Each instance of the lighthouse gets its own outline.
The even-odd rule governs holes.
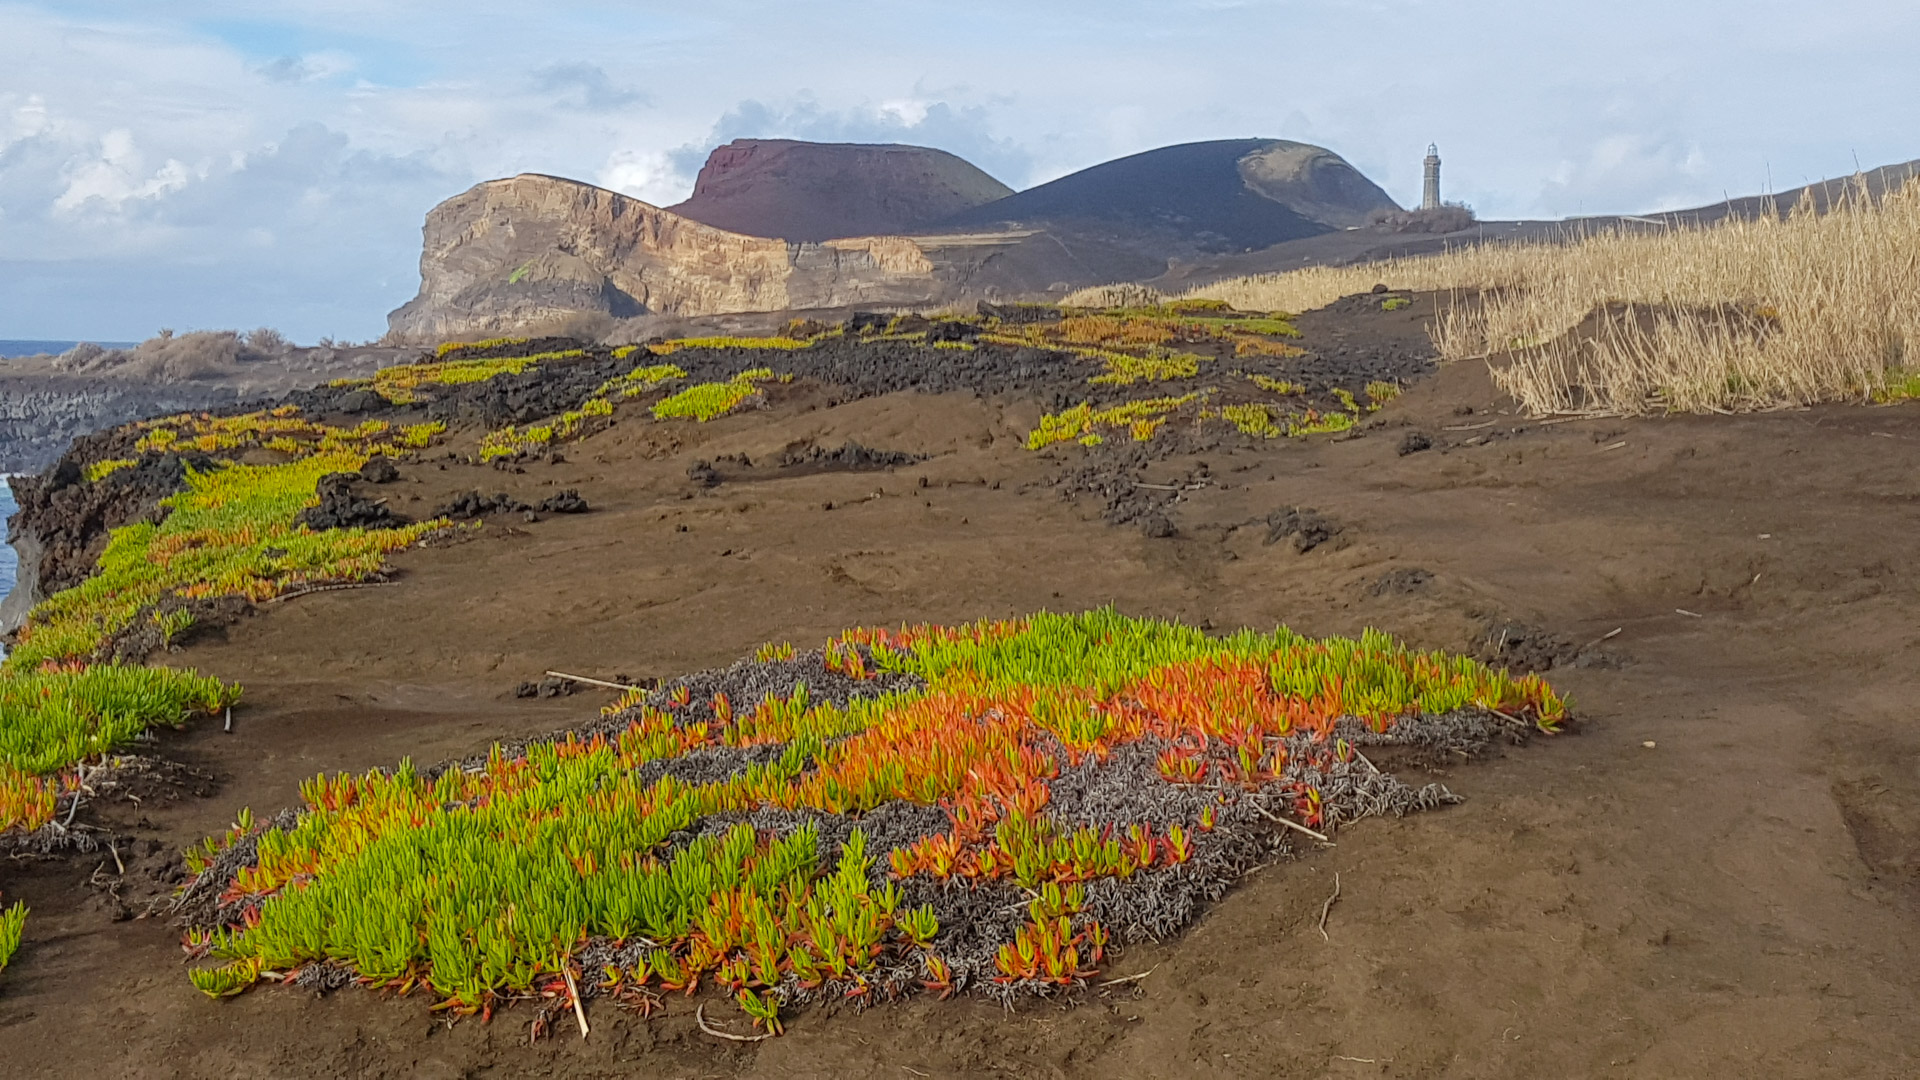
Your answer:
[[[1440,180],[1441,161],[1435,144],[1430,144],[1427,156],[1424,160],[1424,180],[1422,206],[1422,210],[1433,210],[1441,207]]]

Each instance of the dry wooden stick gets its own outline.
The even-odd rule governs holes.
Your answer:
[[[571,681],[615,689],[644,692],[647,688],[585,677],[552,670],[547,670],[545,674],[551,677],[566,679]]]
[[[1257,804],[1249,801],[1249,805],[1258,813],[1276,823],[1303,833],[1323,843],[1331,843],[1330,839],[1327,835],[1320,833],[1288,819],[1274,814]]]
[[[1330,937],[1327,933],[1325,926],[1331,907],[1339,899],[1341,891],[1339,872],[1335,872],[1334,890],[1331,896],[1325,901],[1320,916],[1318,926],[1319,931],[1325,940],[1330,942]]]
[[[1157,970],[1158,964],[1144,972],[1132,975],[1115,978],[1098,983],[1100,987],[1108,987],[1137,982],[1147,977]]]
[[[575,979],[569,967],[563,965],[562,973],[570,995],[572,1006],[583,1040],[588,1037],[589,1029]]]
[[[772,1036],[769,1032],[753,1036],[742,1036],[723,1031],[711,1026],[704,1018],[704,1002],[696,1010],[696,1022],[702,1031],[712,1036],[731,1041],[746,1043],[753,1043],[766,1040]]]
[[[390,581],[369,581],[371,582],[339,583],[310,587],[272,597],[263,602],[267,604],[277,603],[303,596],[319,593],[355,589],[392,586],[399,583]]]

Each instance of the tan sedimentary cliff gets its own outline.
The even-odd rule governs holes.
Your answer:
[[[425,222],[420,294],[389,317],[395,341],[425,342],[478,333],[505,332],[587,311],[623,318],[646,314],[696,315],[926,301],[945,292],[945,281],[967,276],[966,266],[943,273],[918,242],[903,237],[872,237],[801,243],[742,235],[705,225],[633,198],[579,182],[532,173],[481,184],[433,208]]]

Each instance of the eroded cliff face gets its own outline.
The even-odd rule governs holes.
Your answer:
[[[588,311],[623,318],[646,314],[694,315],[926,301],[945,292],[945,277],[918,243],[900,236],[841,239],[814,244],[748,236],[712,227],[615,192],[561,178],[527,174],[482,184],[437,206],[426,218],[420,295],[389,316],[394,341],[423,343],[478,333],[506,332]]]

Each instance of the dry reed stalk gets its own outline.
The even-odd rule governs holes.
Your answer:
[[[1305,311],[1384,282],[1404,290],[1452,292],[1431,332],[1443,360],[1494,359],[1494,379],[1529,411],[1539,414],[1751,411],[1827,401],[1916,396],[1913,349],[1920,334],[1920,184],[1910,184],[1875,200],[1863,186],[1821,214],[1806,199],[1788,215],[1657,231],[1605,230],[1564,244],[1546,241],[1478,246],[1436,255],[1345,267],[1321,267],[1227,281],[1191,290],[1191,297],[1224,300],[1239,309]]]

